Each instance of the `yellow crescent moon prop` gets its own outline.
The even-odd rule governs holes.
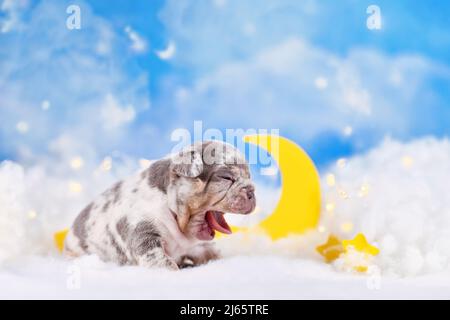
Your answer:
[[[266,150],[278,164],[281,176],[281,194],[280,199],[273,213],[259,224],[256,229],[260,228],[274,240],[282,238],[292,234],[301,234],[310,229],[317,227],[320,215],[321,198],[320,191],[320,181],[318,172],[312,161],[303,149],[288,139],[274,135],[251,135],[243,137],[245,142],[254,144]],[[233,228],[233,231],[249,231],[252,229],[238,228]]]

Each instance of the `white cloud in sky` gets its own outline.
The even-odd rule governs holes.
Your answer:
[[[117,37],[113,30],[108,25],[100,24],[96,27],[98,27],[98,38],[95,40],[97,41],[96,45],[95,50],[98,55],[106,55],[111,54],[114,45],[114,41],[117,41]]]
[[[299,28],[320,10],[320,5],[312,1],[299,3],[298,1],[267,1],[259,7],[242,2],[228,2],[219,9],[212,3],[199,7],[198,2],[169,1],[161,15],[170,40],[168,47],[156,54],[176,66],[187,67],[190,71],[188,80],[171,84],[171,76],[164,80],[165,96],[159,101],[160,115],[171,114],[164,126],[169,128],[181,126],[191,128],[193,120],[202,119],[207,127],[277,128],[303,144],[313,143],[314,139],[325,132],[341,133],[345,126],[353,127],[352,139],[358,139],[360,131],[379,137],[387,133],[403,137],[420,124],[425,132],[444,120],[421,122],[427,112],[440,113],[443,103],[441,95],[433,96],[431,105],[425,105],[431,95],[427,79],[450,79],[449,69],[416,55],[389,55],[370,49],[355,49],[342,54],[333,53],[297,35],[293,35],[290,27],[295,19],[299,24],[294,27]],[[99,153],[113,145],[119,146],[137,131],[121,124],[130,123],[150,106],[147,75],[128,59],[129,35],[136,32],[130,27],[128,33],[113,28],[107,21],[93,14],[87,5],[82,3],[83,20],[93,22],[84,26],[83,33],[74,33],[59,27],[66,17],[58,13],[65,8],[58,1],[40,3],[32,9],[24,27],[18,31],[28,36],[29,42],[26,47],[12,40],[0,49],[3,58],[0,62],[0,114],[6,121],[0,130],[3,140],[11,142],[9,149],[19,145],[22,150],[36,149],[45,150],[50,142],[60,136],[72,135],[83,141],[93,141]],[[105,114],[112,115],[108,122],[123,129],[103,134],[101,140],[92,128],[109,129],[103,125]],[[34,135],[23,135],[21,142],[16,142],[17,132],[15,125],[20,121],[27,121]],[[121,107],[112,112],[100,110],[110,92]],[[136,33],[137,37],[132,36],[131,46],[138,50],[143,50],[142,38]],[[38,107],[42,100],[51,101],[51,108],[44,112]],[[245,25],[253,31],[250,37],[242,32]],[[141,131],[153,135],[156,130],[145,128]],[[366,144],[363,137],[354,144]],[[283,34],[283,28],[291,31]],[[234,15],[238,10],[242,15]]]
[[[214,5],[218,7],[218,8],[222,8],[226,6],[227,2],[227,0],[213,0]]]
[[[183,99],[177,99],[178,113],[180,119],[202,119],[212,125],[233,127],[280,128],[285,131],[292,132],[303,141],[307,141],[327,130],[341,132],[344,127],[351,125],[356,133],[360,130],[372,130],[374,134],[381,136],[388,133],[400,136],[407,132],[411,131],[424,106],[416,103],[418,99],[423,99],[427,88],[426,78],[435,77],[442,77],[450,79],[450,72],[442,72],[439,66],[420,56],[406,55],[390,56],[368,49],[356,49],[341,57],[313,45],[299,38],[291,38],[247,58],[221,64],[216,70],[198,77],[190,87],[183,87]],[[408,77],[408,83],[392,82],[392,74]]]
[[[20,27],[21,25],[21,19],[22,11],[27,8],[29,4],[29,0],[3,0],[0,4],[0,10],[6,17],[0,20],[0,33],[7,33],[11,31]]]
[[[105,99],[104,103],[100,106],[100,113],[104,128],[108,130],[113,130],[131,122],[135,119],[136,115],[135,108],[131,105],[123,106],[122,107],[112,94],[108,94]]]
[[[437,83],[450,83],[450,68],[419,54],[409,53],[386,53],[376,49],[359,46],[340,52],[328,50],[325,45],[314,43],[315,36],[323,37],[329,25],[320,25],[316,17],[326,11],[318,1],[227,1],[225,7],[185,0],[181,6],[177,0],[169,0],[161,13],[162,20],[169,31],[169,35],[177,44],[177,55],[172,62],[194,71],[191,78],[180,84],[175,81],[169,92],[183,92],[182,99],[176,94],[172,101],[178,116],[177,126],[187,126],[195,119],[202,119],[208,126],[225,128],[229,127],[256,128],[280,128],[282,133],[309,147],[326,134],[340,135],[345,126],[353,127],[353,135],[348,141],[356,150],[369,147],[387,135],[403,138],[417,137],[425,133],[442,132],[447,125],[448,101],[445,91],[432,88]],[[252,26],[251,38],[243,30],[243,26]],[[349,1],[344,8],[354,7]]]
[[[190,65],[195,65],[197,71],[205,71],[213,68],[224,62],[254,54],[265,47],[275,44],[284,38],[304,33],[312,34],[317,27],[311,28],[312,19],[317,11],[322,11],[321,5],[318,1],[312,0],[299,1],[295,0],[275,0],[261,1],[257,0],[239,1],[214,0],[202,2],[189,0],[187,1],[167,0],[160,15],[170,37],[178,44],[183,55],[177,56],[177,61]]]
[[[9,37],[1,39],[0,54],[0,114],[2,121],[0,136],[4,142],[3,149],[8,151],[23,150],[27,157],[48,153],[54,141],[64,140],[79,143],[70,143],[80,152],[102,154],[120,146],[126,141],[133,141],[126,135],[131,134],[124,125],[132,122],[141,111],[148,109],[150,102],[149,98],[147,74],[134,64],[127,53],[127,39],[120,30],[115,30],[108,21],[92,13],[87,3],[80,2],[83,20],[90,22],[82,25],[82,32],[71,31],[64,27],[66,17],[64,3],[57,1],[41,1],[31,8],[22,22],[23,27]],[[27,123],[31,134],[19,135],[16,129],[16,123]],[[46,104],[42,105],[43,101],[51,102],[51,108]],[[20,39],[27,38],[26,46]]]
[[[128,25],[125,29],[125,33],[126,33],[131,43],[130,46],[131,50],[137,53],[142,53],[146,52],[148,46],[147,43],[144,38],[140,35],[133,29],[129,26]]]

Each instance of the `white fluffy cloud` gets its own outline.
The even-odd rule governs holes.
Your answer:
[[[347,126],[351,126],[355,132],[368,132],[379,137],[389,134],[402,137],[413,131],[426,107],[415,102],[422,99],[429,88],[425,79],[432,77],[442,77],[450,79],[450,73],[422,57],[412,55],[388,56],[376,51],[363,49],[353,50],[346,57],[341,57],[314,46],[298,38],[292,38],[258,53],[243,61],[227,62],[220,66],[215,71],[200,77],[189,89],[183,88],[183,99],[176,101],[180,119],[202,119],[210,123],[227,127],[281,128],[281,133],[288,132],[303,142],[310,141],[323,132],[332,131],[339,133]],[[425,122],[422,127],[426,130]]]
[[[125,33],[126,33],[131,43],[130,46],[131,50],[137,53],[142,53],[146,52],[148,46],[146,41],[145,41],[141,35],[140,35],[133,29],[129,26],[128,25],[125,29]]]
[[[381,250],[374,262],[384,275],[408,277],[417,275],[448,271],[450,266],[450,200],[447,194],[447,185],[450,178],[450,142],[446,140],[436,140],[432,138],[425,138],[408,144],[387,140],[367,154],[356,156],[322,171],[323,207],[319,229],[305,236],[287,238],[275,243],[266,238],[259,236],[252,237],[236,235],[220,242],[221,247],[230,255],[249,254],[272,254],[306,258],[322,261],[315,250],[317,245],[324,243],[329,233],[337,235],[342,239],[351,239],[358,233],[364,233],[369,241]],[[266,197],[271,199],[270,192],[266,191]]]
[[[135,119],[136,113],[133,105],[121,106],[112,94],[108,94],[105,99],[104,103],[100,106],[100,113],[103,125],[106,130],[113,130],[131,122]]]
[[[286,255],[292,257],[322,261],[315,251],[315,246],[324,241],[328,233],[334,233],[345,239],[351,239],[356,233],[363,232],[371,242],[382,250],[375,261],[384,275],[412,276],[447,271],[450,264],[450,202],[446,189],[450,176],[450,141],[428,138],[406,144],[388,140],[367,154],[348,159],[321,172],[323,191],[323,211],[319,230],[304,237],[293,237],[274,243],[260,236],[242,238],[238,235],[221,239],[220,246],[226,255],[251,254]],[[65,162],[53,163],[54,170],[48,170],[44,162],[27,170],[16,164],[8,162],[0,164],[0,263],[25,255],[54,252],[52,241],[53,232],[69,225],[79,210],[95,196],[120,177],[128,176],[138,168],[138,161],[126,158],[120,160],[115,159],[104,167],[85,158],[83,171],[75,171],[69,159]],[[273,210],[278,197],[278,189],[262,185],[257,187],[261,216]],[[333,173],[335,183],[328,186],[326,177]],[[252,220],[259,218],[255,215],[245,217]],[[327,204],[333,204],[333,210],[327,209]]]
[[[20,19],[23,11],[29,4],[29,0],[3,0],[0,4],[0,13],[2,13],[6,16],[0,20],[0,33],[7,33],[13,30],[21,27],[21,21]]]
[[[327,186],[325,174],[323,178],[324,192],[324,203],[332,203],[334,210],[323,213],[322,223],[329,228],[326,230],[345,237],[353,236],[356,232],[362,232],[381,249],[379,263],[383,271],[404,275],[413,275],[441,271],[449,267],[450,261],[450,244],[448,236],[450,232],[450,200],[446,193],[447,185],[449,180],[450,144],[448,140],[438,141],[430,137],[406,145],[395,141],[388,140],[365,155],[352,158],[345,164],[329,168],[335,176],[336,183],[332,186]],[[355,227],[349,229],[349,223]]]
[[[132,174],[138,167],[138,161],[127,158],[119,158],[109,159],[109,166],[102,165],[88,157],[84,158],[70,158],[70,151],[66,159],[62,159],[58,162],[46,159],[40,159],[39,164],[26,168],[16,163],[7,161],[0,164],[0,265],[21,256],[33,254],[47,254],[54,251],[53,236],[54,232],[70,226],[77,213],[97,194],[111,185],[121,177]],[[77,170],[77,166],[73,166],[76,161],[83,164],[83,170]]]
[[[313,30],[310,26],[315,13],[323,9],[319,3],[314,0],[298,1],[294,0],[244,1],[227,1],[223,0],[211,1],[196,1],[190,0],[181,2],[176,0],[167,0],[160,14],[162,20],[170,36],[176,43],[182,53],[177,56],[177,62],[187,65],[195,66],[196,72],[211,70],[226,61],[243,58],[253,55],[262,49],[272,45],[287,37],[291,37],[300,32],[310,34]]]
[[[202,119],[208,126],[223,128],[239,127],[246,128],[281,128],[281,134],[289,136],[310,150],[317,149],[317,143],[323,143],[323,137],[331,135],[343,138],[353,151],[366,150],[388,135],[401,139],[417,138],[424,134],[440,134],[448,128],[448,94],[443,90],[436,89],[450,82],[450,71],[448,67],[419,54],[409,53],[387,53],[377,49],[349,45],[347,50],[331,50],[317,40],[323,38],[331,24],[319,25],[328,10],[318,1],[286,1],[225,1],[204,3],[185,1],[181,6],[178,1],[168,1],[161,15],[170,35],[177,44],[178,55],[173,59],[175,65],[191,68],[193,77],[169,87],[177,115],[176,126],[189,126],[193,119]],[[335,14],[346,9],[357,10],[355,5],[347,1]],[[352,137],[341,135],[348,127],[352,128]],[[363,23],[361,31],[369,32]]]
[[[66,12],[64,3],[59,1],[41,1],[31,8],[22,21],[22,27],[11,35],[2,39],[0,50],[0,115],[2,122],[0,129],[0,138],[6,143],[1,147],[14,154],[19,150],[19,156],[36,154],[41,155],[46,153],[53,142],[65,136],[64,141],[77,141],[87,150],[94,150],[98,154],[109,152],[128,140],[125,125],[131,123],[141,111],[146,110],[150,105],[146,72],[137,67],[127,53],[127,39],[121,30],[115,30],[108,21],[92,13],[89,6],[83,2],[79,3],[81,10],[81,30],[68,30],[65,26]],[[28,123],[28,134],[17,135],[16,123]],[[44,111],[41,106],[42,101],[47,101],[52,106]]]

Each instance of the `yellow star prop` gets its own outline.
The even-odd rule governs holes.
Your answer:
[[[318,253],[324,257],[327,263],[329,263],[337,259],[343,252],[344,254],[344,248],[340,239],[333,235],[330,235],[326,243],[317,247],[316,249]]]
[[[347,252],[350,247],[354,248],[356,251],[374,256],[378,255],[380,250],[376,247],[368,243],[366,238],[362,233],[358,233],[355,238],[351,240],[343,240],[342,242],[345,252]]]
[[[368,266],[356,266],[355,265],[354,270],[360,273],[364,273],[368,271]]]

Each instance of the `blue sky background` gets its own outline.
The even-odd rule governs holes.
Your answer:
[[[88,159],[99,159],[117,152],[137,157],[154,158],[169,152],[175,143],[170,140],[170,133],[177,128],[193,129],[193,120],[202,120],[204,128],[280,129],[280,133],[303,145],[320,167],[338,158],[363,152],[377,145],[387,136],[406,141],[427,135],[439,137],[448,136],[450,129],[450,4],[446,1],[404,1],[234,0],[116,0],[66,1],[0,0],[0,159],[12,159],[25,163],[33,163],[47,157],[62,158],[80,155]],[[371,3],[381,7],[382,30],[368,30],[366,9]],[[68,30],[66,9],[71,3],[81,6],[81,30]],[[176,48],[175,54],[166,60],[158,56],[157,51],[165,49],[171,42]]]

